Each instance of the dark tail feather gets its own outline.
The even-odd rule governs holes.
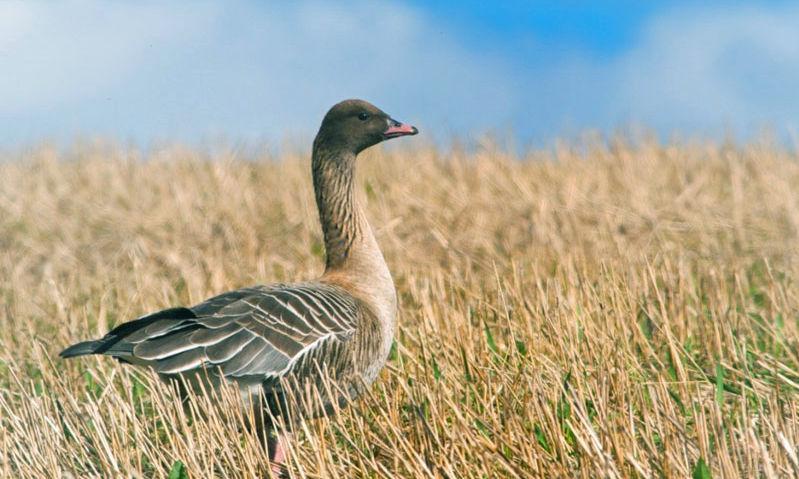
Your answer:
[[[101,348],[104,344],[104,341],[100,340],[91,340],[78,343],[71,346],[62,351],[59,355],[62,358],[67,358],[98,353]]]
[[[164,319],[174,319],[178,324],[182,320],[196,318],[195,313],[190,309],[182,307],[168,309],[121,324],[110,331],[107,335],[100,339],[81,342],[68,347],[60,353],[60,357],[65,358],[94,354],[105,354],[115,357],[120,360],[124,361],[123,357],[132,354],[132,344],[122,341],[127,335],[146,327],[156,321]]]

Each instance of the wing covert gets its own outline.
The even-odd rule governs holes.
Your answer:
[[[289,372],[307,356],[333,344],[339,346],[352,336],[357,322],[358,306],[355,299],[337,287],[321,284],[247,288],[220,295],[190,308],[198,317],[173,324],[173,329],[155,323],[148,325],[146,333],[140,330],[131,334],[132,356],[150,363],[158,373],[168,375],[185,374],[205,369],[216,372],[230,379],[260,377],[264,379],[280,377]]]

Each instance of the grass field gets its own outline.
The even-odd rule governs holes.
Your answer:
[[[486,143],[472,152],[427,147],[368,151],[359,162],[359,188],[399,291],[400,317],[395,351],[369,396],[338,416],[306,424],[296,435],[289,462],[292,477],[517,477],[787,477],[799,475],[799,314],[797,238],[799,231],[799,162],[796,155],[766,142],[746,145],[633,143],[617,140],[564,146],[518,158]],[[74,341],[103,334],[114,324],[166,306],[195,303],[213,294],[256,283],[309,278],[321,273],[323,250],[313,201],[307,153],[243,158],[232,150],[213,153],[175,147],[145,155],[128,147],[88,143],[59,152],[45,147],[7,155],[0,163],[0,474],[4,477],[251,477],[265,474],[267,461],[253,435],[238,432],[239,413],[234,404],[199,414],[203,401],[184,407],[150,375],[105,358],[59,361],[57,352]]]

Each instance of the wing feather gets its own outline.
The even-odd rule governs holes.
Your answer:
[[[206,354],[200,349],[193,349],[172,356],[164,359],[158,360],[155,364],[156,371],[166,375],[182,373],[200,368],[206,360]]]
[[[241,351],[248,344],[256,338],[249,330],[243,329],[241,331],[219,342],[205,348],[205,353],[209,362],[213,364],[220,364],[228,361]]]
[[[136,345],[133,349],[134,355],[143,360],[158,360],[181,353],[188,350],[196,348],[196,345],[191,341],[191,337],[194,332],[192,329],[188,331],[180,331],[175,333],[146,340]]]
[[[222,373],[226,376],[234,376],[261,355],[268,346],[262,339],[255,338],[245,346],[241,351],[228,361],[225,362],[222,366]]]
[[[237,323],[228,321],[228,324],[224,326],[216,328],[204,328],[198,329],[192,332],[189,339],[191,343],[197,346],[209,346],[219,342],[241,331],[242,327]],[[205,326],[206,322],[202,322],[203,326]]]

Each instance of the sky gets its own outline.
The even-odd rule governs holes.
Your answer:
[[[195,142],[221,138],[236,141],[271,142],[312,137],[326,109],[339,100],[358,97],[371,101],[398,119],[414,123],[433,141],[477,137],[484,133],[510,134],[524,143],[545,143],[556,138],[573,138],[588,130],[609,134],[640,126],[664,137],[747,137],[767,129],[782,137],[795,138],[799,125],[799,6],[786,2],[680,2],[394,1],[297,1],[293,2],[221,1],[166,2],[109,0],[23,1],[0,1],[0,146],[24,145],[44,140],[68,142],[80,137],[103,137],[146,144],[165,141]]]

